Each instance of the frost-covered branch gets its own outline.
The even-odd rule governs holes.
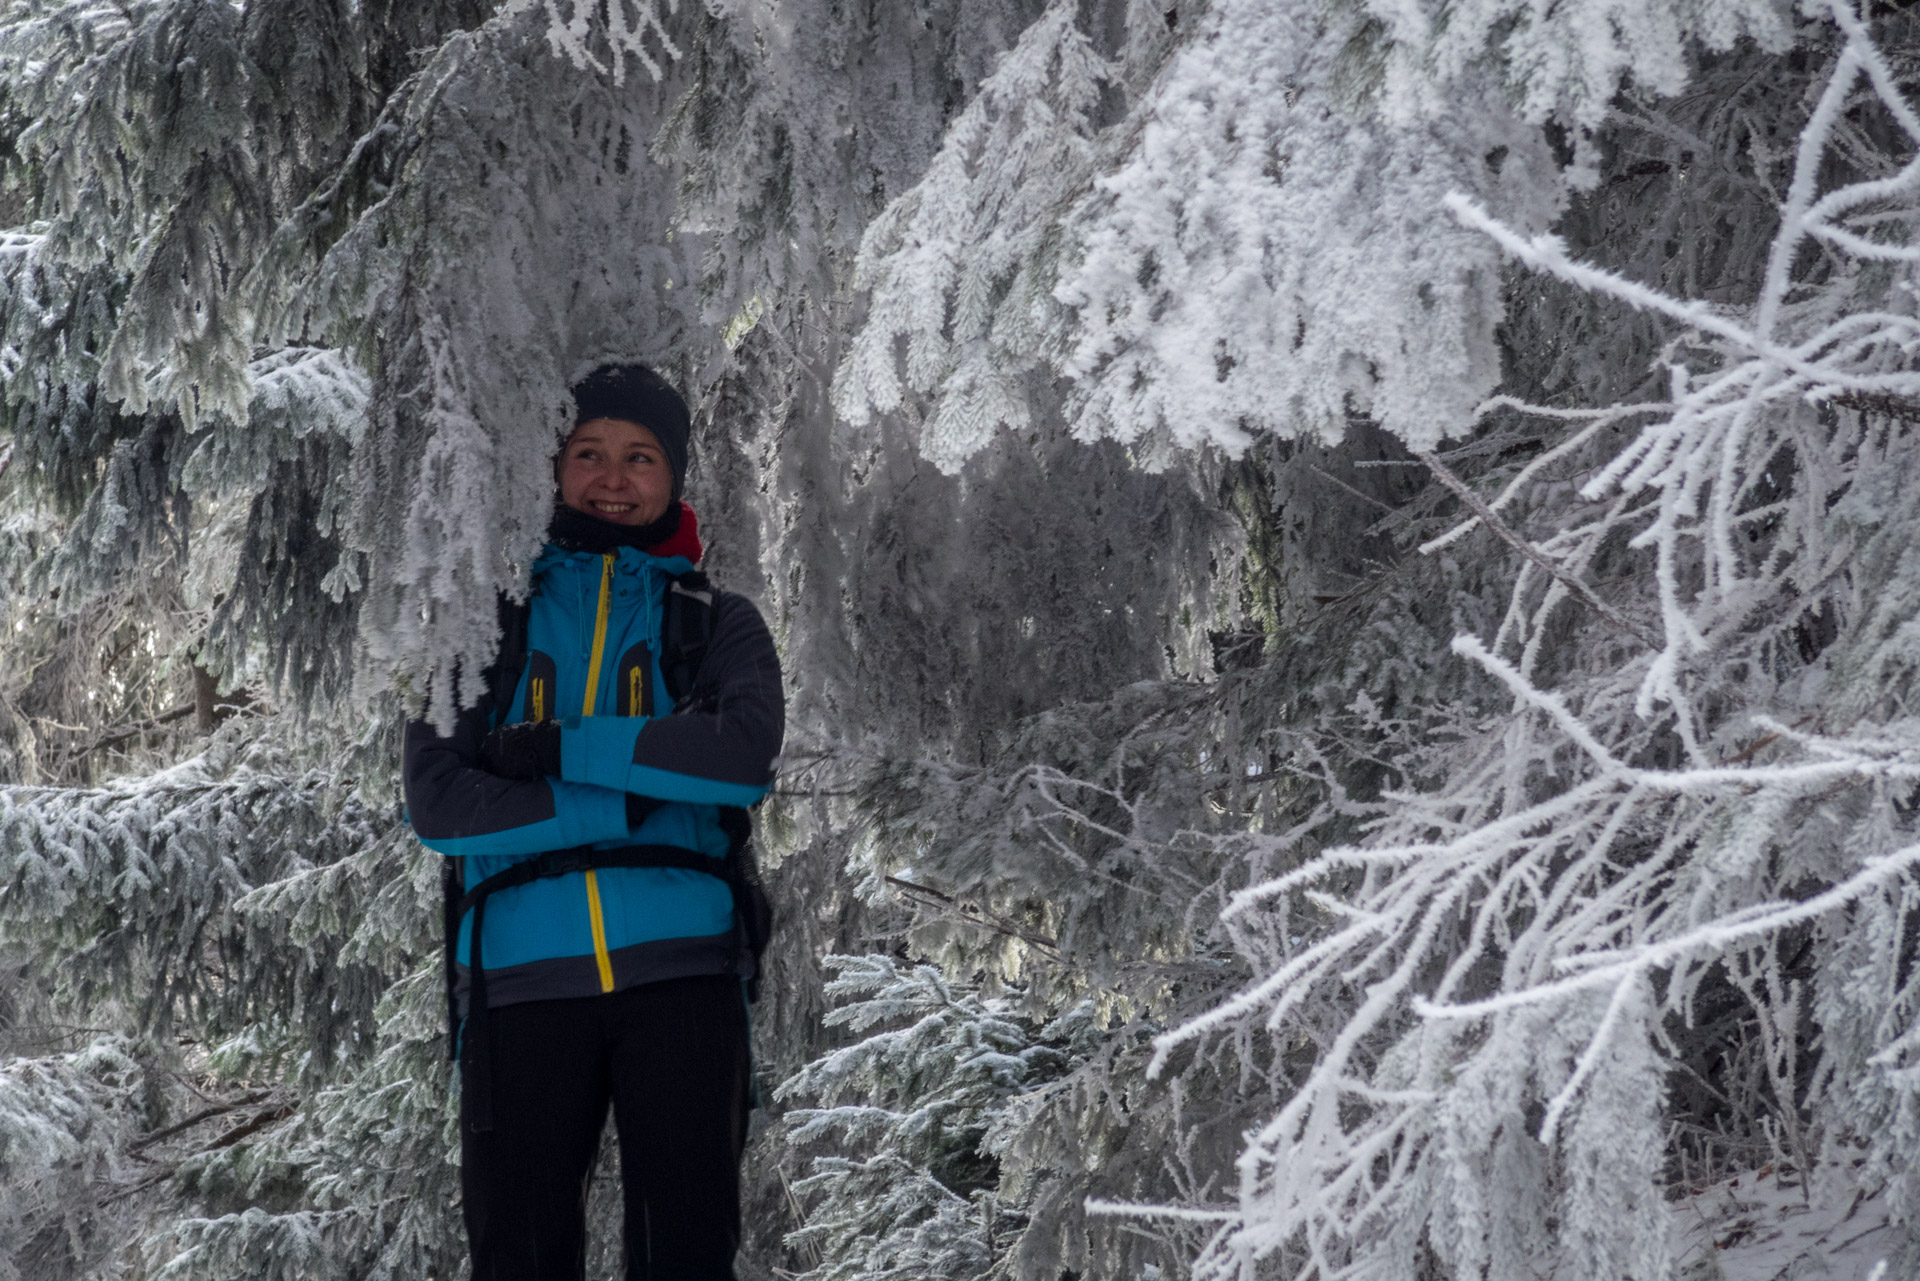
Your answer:
[[[1891,288],[1878,263],[1901,263],[1920,208],[1907,90],[1847,6],[1834,6],[1841,38],[1804,129],[1756,295],[1740,308],[1679,297],[1578,259],[1558,237],[1515,233],[1458,194],[1447,205],[1532,270],[1671,322],[1669,403],[1604,406],[1489,502],[1449,470],[1428,464],[1484,528],[1518,553],[1518,573],[1493,640],[1462,633],[1452,645],[1511,694],[1511,709],[1468,732],[1425,786],[1400,790],[1361,842],[1328,850],[1233,902],[1237,931],[1272,938],[1305,902],[1330,912],[1328,927],[1232,1000],[1160,1038],[1159,1058],[1255,1018],[1278,1039],[1310,1035],[1309,1011],[1353,993],[1285,1104],[1256,1131],[1243,1155],[1235,1216],[1199,1260],[1201,1276],[1240,1276],[1257,1262],[1303,1280],[1404,1275],[1425,1247],[1459,1275],[1503,1275],[1558,1259],[1576,1275],[1666,1276],[1661,1081],[1698,1003],[1740,972],[1748,1001],[1792,1002],[1778,940],[1808,938],[1825,1017],[1858,1026],[1840,956],[1862,931],[1881,939],[1917,884],[1911,809],[1920,742],[1899,712],[1908,670],[1879,614],[1912,597],[1904,573],[1879,578],[1910,513],[1888,487],[1910,471],[1911,424],[1866,397],[1914,397],[1920,334],[1909,289]],[[1884,1169],[1894,1160],[1862,1105],[1896,1085],[1854,1078],[1824,1096],[1854,1106],[1820,1117],[1826,1143],[1866,1142]],[[1895,124],[1879,170],[1835,167],[1837,122],[1878,111]],[[1766,1004],[1759,1019],[1768,1063],[1788,1061],[1797,1016]],[[1809,244],[1851,255],[1863,238],[1839,223],[1868,208],[1880,219],[1857,267],[1824,267]],[[1843,1050],[1838,1024],[1825,1035],[1832,1062],[1889,1053],[1890,1026]],[[1775,1104],[1798,1126],[1809,1085],[1774,1073]],[[1563,615],[1576,599],[1618,626],[1587,636]],[[1471,523],[1421,550],[1456,555]],[[1600,598],[1592,570],[1603,565],[1624,575]],[[1625,623],[1641,608],[1658,620],[1657,632]],[[1631,416],[1650,420],[1622,437],[1615,426]]]

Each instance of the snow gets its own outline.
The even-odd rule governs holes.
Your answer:
[[[1811,1193],[1790,1167],[1772,1165],[1710,1185],[1675,1203],[1673,1208],[1672,1247],[1678,1281],[1872,1281],[1888,1249],[1897,1244],[1884,1196],[1849,1179],[1864,1159],[1819,1172]]]

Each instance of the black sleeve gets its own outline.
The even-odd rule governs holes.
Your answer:
[[[622,837],[628,832],[624,794],[606,788],[551,779],[505,780],[478,767],[480,744],[490,727],[491,701],[484,693],[478,705],[460,712],[450,735],[441,737],[427,721],[413,721],[406,727],[403,754],[403,783],[409,821],[424,844],[446,855],[527,855]]]
[[[781,668],[771,634],[753,602],[734,593],[715,592],[712,636],[685,711],[650,721],[635,738],[629,790],[672,800],[716,801],[726,804],[748,804],[769,790],[784,735],[784,698]]]

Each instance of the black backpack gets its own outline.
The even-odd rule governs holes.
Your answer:
[[[463,1049],[456,986],[457,942],[461,921],[470,909],[475,913],[466,1049],[469,1123],[477,1130],[491,1129],[484,970],[480,953],[486,900],[496,892],[544,878],[592,868],[669,866],[723,878],[733,895],[735,928],[741,935],[742,953],[751,957],[752,969],[745,982],[748,1001],[758,1001],[764,953],[774,925],[773,912],[758,871],[751,844],[751,817],[746,809],[722,805],[718,818],[730,844],[719,868],[711,856],[673,846],[641,845],[604,849],[581,847],[550,852],[514,865],[468,888],[451,858],[443,861],[444,959],[449,1027],[449,1059],[460,1057]],[[662,623],[661,670],[675,714],[699,706],[695,685],[713,630],[713,592],[706,577],[695,570],[669,581]],[[494,707],[504,713],[510,706],[526,659],[530,604],[514,604],[502,596],[500,603],[501,647],[488,676]]]

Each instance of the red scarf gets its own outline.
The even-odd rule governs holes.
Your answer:
[[[703,556],[704,548],[698,533],[698,519],[693,509],[685,501],[679,501],[680,521],[674,533],[661,542],[643,548],[647,554],[663,558],[682,556],[697,565]]]

